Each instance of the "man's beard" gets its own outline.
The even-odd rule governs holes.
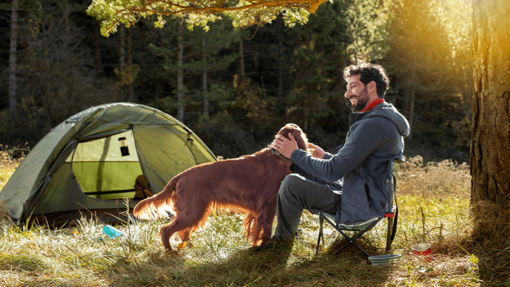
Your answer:
[[[367,88],[366,90],[366,86],[359,94],[360,95],[356,95],[357,99],[357,103],[356,104],[352,109],[353,112],[361,112],[366,106],[369,98]]]

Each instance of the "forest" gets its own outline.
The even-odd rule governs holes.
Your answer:
[[[280,15],[269,24],[235,30],[228,16],[209,23],[209,30],[188,25],[180,18],[164,16],[165,26],[155,25],[156,17],[142,18],[132,27],[121,26],[107,37],[101,35],[99,22],[86,11],[92,1],[62,0],[13,0],[1,4],[0,79],[0,143],[5,147],[32,147],[55,126],[72,115],[92,106],[113,102],[134,102],[157,108],[175,117],[195,132],[215,154],[230,158],[253,152],[267,145],[279,129],[287,123],[296,123],[305,131],[311,141],[329,150],[343,143],[349,126],[350,106],[344,98],[345,88],[342,72],[346,65],[367,62],[383,65],[390,78],[390,88],[384,99],[393,104],[406,116],[412,127],[412,134],[406,141],[406,156],[422,155],[425,161],[451,159],[460,162],[469,162],[469,153],[473,88],[471,49],[471,6],[468,0],[443,0],[423,1],[401,0],[339,0],[322,4],[306,23],[288,27]]]

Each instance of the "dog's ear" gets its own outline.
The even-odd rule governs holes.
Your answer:
[[[306,134],[304,134],[301,130],[293,129],[295,130],[290,130],[290,132],[297,142],[299,148],[305,151],[308,151]]]
[[[289,139],[289,134],[293,134],[292,135],[295,139],[297,141],[298,145],[299,148],[305,151],[309,151],[307,145],[308,141],[305,133],[303,133],[299,126],[298,126],[294,124],[288,124],[282,128],[279,132],[279,134]]]

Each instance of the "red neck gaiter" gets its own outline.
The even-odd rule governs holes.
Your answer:
[[[361,113],[368,112],[372,110],[374,108],[381,103],[385,102],[384,101],[384,99],[379,98],[373,101],[362,110]]]

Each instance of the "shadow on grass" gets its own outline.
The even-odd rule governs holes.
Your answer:
[[[488,256],[485,254],[476,254],[479,259],[480,271],[481,286],[510,286],[510,277],[509,273],[510,251],[506,250],[506,254],[506,256],[499,256],[495,254]],[[500,253],[498,251],[505,251],[505,250],[498,250],[494,253]]]
[[[248,248],[235,251],[222,258],[207,252],[202,253],[195,251],[188,254],[185,249],[179,256],[174,252],[152,251],[142,256],[143,260],[134,256],[124,259],[119,259],[113,268],[106,271],[111,286],[243,286],[289,285],[296,286],[381,286],[387,282],[393,267],[376,267],[368,264],[366,256],[353,246],[347,248],[337,256],[330,256],[344,241],[335,242],[317,255],[310,256],[311,251],[315,251],[315,246],[307,242],[298,241],[292,246],[269,249],[253,252]],[[376,254],[370,241],[360,241],[359,244],[371,254]]]
[[[357,249],[348,248],[338,256],[332,257],[331,255],[335,250],[335,243],[323,253],[313,256],[303,255],[302,248],[310,248],[299,242],[292,249],[269,249],[254,253],[249,250],[241,250],[231,255],[225,260],[218,262],[209,262],[191,267],[183,273],[182,277],[174,281],[168,281],[162,284],[187,285],[206,285],[221,286],[274,285],[279,286],[283,285],[302,286],[318,285],[335,286],[377,286],[386,283],[392,267],[375,267],[368,264],[365,256]],[[361,246],[369,248],[371,246]]]
[[[465,246],[469,246],[466,249],[471,253],[475,255],[478,261],[479,270],[479,274],[481,282],[481,286],[510,286],[510,249],[506,243],[504,246],[498,243],[491,246],[485,245],[483,247],[473,242],[469,239],[461,243]]]

